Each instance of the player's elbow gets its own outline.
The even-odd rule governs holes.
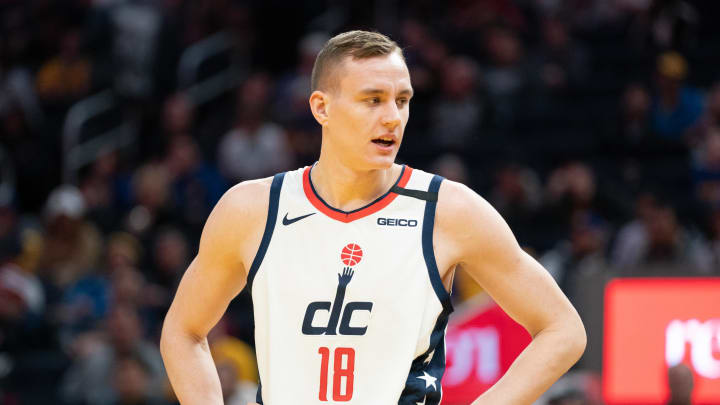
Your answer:
[[[171,310],[166,317],[163,323],[160,340],[160,351],[162,356],[165,361],[182,346],[187,343],[196,343],[202,340],[201,338],[197,337],[185,330],[173,315]]]
[[[578,361],[585,351],[587,344],[587,334],[581,318],[575,313],[567,323],[564,329],[564,333],[566,337],[566,346],[568,350],[568,355],[572,360],[573,364]]]

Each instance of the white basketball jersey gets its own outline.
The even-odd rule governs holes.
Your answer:
[[[261,384],[258,393],[258,402],[266,405],[313,404],[381,405],[386,404],[439,404],[442,395],[440,382],[445,368],[445,331],[452,306],[437,269],[432,244],[433,229],[438,190],[443,178],[404,166],[400,177],[388,193],[367,206],[350,212],[341,211],[327,205],[316,193],[310,179],[311,167],[276,175],[271,186],[268,218],[263,238],[248,275],[248,282],[254,306],[256,350]]]

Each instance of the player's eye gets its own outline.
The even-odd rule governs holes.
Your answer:
[[[402,107],[408,104],[409,100],[410,99],[404,98],[400,98],[402,99],[398,99],[396,102],[399,107]]]
[[[380,98],[378,97],[372,97],[367,99],[367,101],[371,104],[379,104],[380,102]]]

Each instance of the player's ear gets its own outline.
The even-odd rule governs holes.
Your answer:
[[[328,94],[323,92],[319,90],[315,90],[311,95],[309,101],[310,106],[312,113],[316,120],[320,125],[325,125],[328,120]]]

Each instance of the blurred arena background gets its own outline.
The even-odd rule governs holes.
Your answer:
[[[121,0],[0,0],[0,403],[7,405],[62,404],[67,405],[174,404],[158,349],[160,327],[178,281],[195,251],[203,222],[219,197],[231,184],[308,164],[317,160],[321,134],[308,109],[309,78],[315,54],[331,35],[349,29],[374,29],[389,35],[403,46],[416,93],[399,160],[468,184],[492,203],[507,220],[522,245],[547,268],[582,314],[590,337],[585,357],[538,402],[542,404],[669,404],[671,386],[679,400],[691,390],[696,404],[720,404],[720,167],[720,2],[711,0],[467,0],[437,1]],[[458,310],[448,332],[448,367],[443,382],[446,405],[466,404],[500,376],[530,337],[493,305],[479,287],[460,272],[452,294]],[[228,404],[237,405],[254,397],[257,374],[254,363],[251,302],[244,291],[209,338]]]

